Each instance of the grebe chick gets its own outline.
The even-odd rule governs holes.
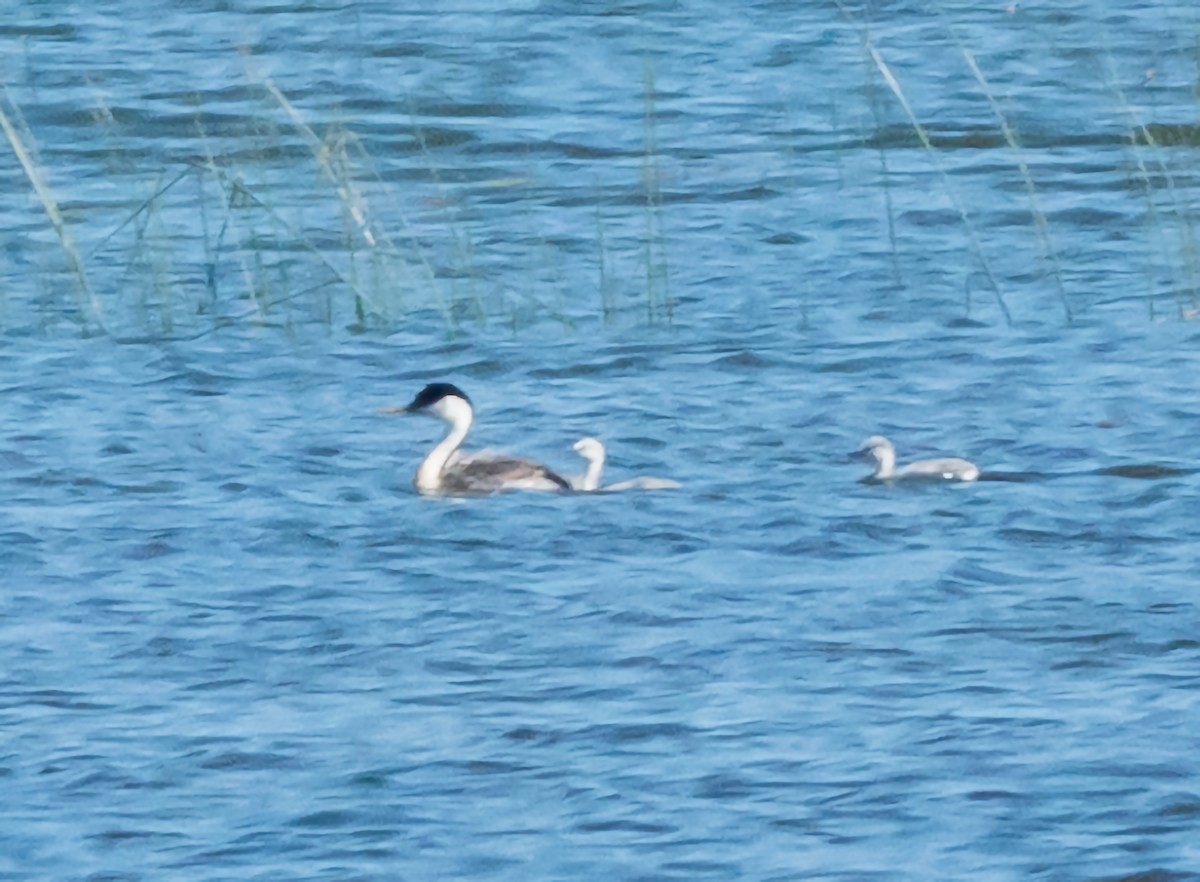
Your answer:
[[[875,470],[871,478],[882,481],[913,480],[973,481],[979,478],[980,470],[976,465],[962,458],[953,457],[914,461],[897,469],[895,450],[892,444],[884,437],[876,435],[867,438],[858,454],[862,458],[874,458]]]
[[[419,493],[426,495],[478,495],[495,493],[507,490],[521,490],[559,492],[572,490],[570,483],[544,465],[533,460],[492,451],[464,454],[459,449],[473,423],[473,410],[466,394],[454,385],[446,383],[430,383],[404,408],[383,408],[382,413],[426,414],[438,417],[448,425],[447,434],[428,454],[417,469],[413,482]]]
[[[606,448],[597,438],[585,437],[574,444],[573,449],[579,453],[588,463],[585,475],[571,479],[574,489],[585,492],[592,492],[596,491],[611,492],[635,489],[649,490],[666,489],[678,489],[682,486],[673,480],[646,476],[641,476],[601,487],[600,483],[606,459]]]

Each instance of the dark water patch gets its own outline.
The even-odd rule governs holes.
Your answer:
[[[13,483],[22,486],[38,487],[42,486],[49,487],[65,485],[78,486],[97,486],[101,483],[93,478],[80,476],[58,470],[47,469],[40,471],[34,475],[22,475],[11,479]]]
[[[304,449],[305,455],[323,458],[331,458],[341,455],[342,451],[339,447],[331,446],[312,446]]]
[[[57,39],[74,42],[79,39],[78,29],[73,24],[44,24],[22,23],[17,25],[10,24],[0,25],[0,36],[28,37]]]
[[[1155,144],[1166,147],[1179,146],[1200,147],[1200,126],[1193,124],[1170,124],[1150,122],[1135,130],[1135,136],[1139,137],[1142,143],[1149,144]]]
[[[848,537],[847,546],[854,546],[854,539],[868,539],[875,543],[884,544],[922,536],[924,532],[922,525],[914,523],[878,523],[870,521],[852,521],[831,525],[830,532]],[[890,486],[883,482],[871,482],[880,486]]]
[[[755,371],[767,367],[772,363],[758,353],[744,350],[740,352],[727,354],[716,359],[712,362],[713,366],[720,369],[745,370]]]
[[[698,729],[679,723],[646,723],[642,724],[602,725],[590,726],[573,734],[572,740],[598,741],[619,745],[629,745],[664,740],[669,741],[681,739],[689,739],[700,734]]]
[[[1187,469],[1151,463],[1147,464],[1132,464],[1100,468],[1095,471],[1096,475],[1143,480],[1150,480],[1173,477],[1181,477],[1197,473],[1195,469]]]
[[[151,638],[140,648],[117,654],[114,658],[118,659],[153,658],[168,658],[185,654],[193,648],[191,642],[162,636]]]
[[[1170,818],[1200,818],[1200,800],[1190,795],[1177,801],[1168,804],[1156,810],[1154,814],[1159,817]]]
[[[174,842],[186,840],[185,836],[179,833],[147,829],[111,828],[100,832],[86,835],[85,839],[94,841],[101,845],[116,846],[132,840],[144,840],[148,839],[159,840],[166,842]]]
[[[140,383],[143,387],[166,386],[182,388],[188,394],[201,397],[219,396],[225,394],[225,387],[230,384],[231,378],[226,377],[195,368],[188,369],[170,374]]]
[[[1068,541],[1068,537],[1056,532],[1027,528],[1007,528],[1000,531],[1000,535],[1005,539],[1016,544],[1045,547],[1060,547]]]
[[[147,561],[180,553],[181,549],[162,541],[151,541],[138,544],[127,551],[126,556],[129,560],[142,561]]]
[[[209,870],[214,867],[228,867],[237,866],[240,859],[252,860],[264,851],[264,844],[260,842],[212,849],[201,849],[179,858],[172,857],[161,865],[165,868],[171,870],[199,867]]]
[[[1028,794],[1006,790],[976,790],[965,794],[966,798],[972,801],[980,802],[1030,803],[1031,799]]]
[[[534,766],[510,762],[475,760],[454,764],[463,771],[471,775],[483,775],[490,776],[494,775],[505,776],[536,770]]]
[[[399,40],[394,42],[390,41],[385,45],[370,47],[365,50],[375,57],[386,58],[415,58],[424,59],[437,57],[437,53],[445,49],[434,43],[418,43]]]
[[[1166,654],[1181,651],[1190,651],[1200,650],[1200,641],[1188,638],[1180,638],[1153,645],[1153,654]],[[1150,650],[1149,646],[1146,650]]]
[[[686,623],[695,619],[688,617],[668,617],[649,614],[643,611],[622,611],[612,615],[610,619],[614,624],[627,625],[634,625],[642,627],[653,627],[668,628]]]
[[[732,878],[736,876],[740,868],[738,864],[718,861],[688,860],[690,861],[666,861],[661,864],[661,869],[668,872],[686,874],[684,878],[695,878],[699,876],[715,876],[719,878]]]
[[[1045,150],[1128,148],[1131,138],[1140,145],[1177,146],[1200,146],[1200,128],[1194,125],[1149,123],[1130,132],[1112,131],[1067,131],[1048,128],[1023,130],[1021,134],[1021,145],[1024,150]],[[934,149],[942,151],[967,150],[1011,150],[1004,135],[996,128],[966,131],[928,127],[927,133]],[[910,124],[878,128],[861,142],[870,149],[925,149],[922,141]]]
[[[661,835],[665,835],[677,832],[678,828],[672,825],[627,819],[615,819],[611,820],[584,822],[577,824],[572,828],[576,831],[582,833],[627,833]]]
[[[20,452],[13,450],[0,450],[0,467],[6,470],[31,467],[34,465],[33,461]],[[12,439],[14,443],[19,443],[16,439]]]
[[[245,686],[253,682],[245,678],[228,678],[224,679],[211,680],[193,684],[184,687],[185,691],[200,692],[211,692],[224,691],[234,687]]]
[[[1062,644],[1075,644],[1082,643],[1097,646],[1118,642],[1124,644],[1128,643],[1133,637],[1132,632],[1121,631],[1119,632],[1077,634],[1079,633],[1064,633],[1043,636],[1031,635],[1027,639],[1035,643]]]
[[[297,758],[276,753],[226,752],[205,760],[199,764],[201,768],[218,771],[251,772],[278,769],[295,769],[303,767]]]
[[[784,246],[788,246],[806,244],[812,241],[810,237],[798,232],[789,231],[772,234],[763,240],[766,244]]]
[[[133,495],[152,495],[176,493],[184,486],[179,482],[164,479],[141,484],[119,485],[112,485],[121,493]]]
[[[557,368],[537,368],[530,371],[529,376],[538,379],[573,379],[599,375],[619,377],[624,373],[634,373],[651,368],[654,364],[654,360],[647,356],[623,355],[600,361],[584,364],[575,364]]]
[[[870,357],[849,359],[819,365],[814,369],[818,373],[849,374],[860,374],[864,373],[873,374],[884,372],[898,364],[895,358],[888,357]]]
[[[747,797],[756,791],[763,788],[759,785],[753,784],[742,778],[724,774],[708,775],[696,782],[694,791],[695,797],[703,799],[739,799]]]
[[[35,546],[41,544],[44,540],[26,533],[20,532],[7,532],[0,535],[0,544],[7,546]]]
[[[462,129],[443,126],[421,126],[415,128],[403,125],[383,126],[376,124],[364,127],[364,131],[386,146],[389,152],[407,152],[422,154],[431,149],[440,150],[454,149],[466,147],[476,142],[477,136],[472,132]],[[395,181],[400,180],[399,176],[393,175],[384,180]]]
[[[1188,603],[1160,603],[1149,604],[1145,611],[1153,614],[1164,615],[1174,615],[1178,613],[1185,613],[1193,609],[1192,604]]]
[[[1013,690],[1006,688],[984,684],[976,683],[950,689],[937,690],[938,694],[950,695],[995,696],[1010,694]],[[1008,720],[992,720],[996,724],[1004,724]]]
[[[328,829],[340,829],[354,826],[362,821],[362,815],[357,812],[341,810],[324,810],[303,815],[290,822],[290,826],[305,828]]]
[[[510,740],[518,742],[533,742],[545,739],[546,735],[534,729],[525,727],[520,727],[504,733],[504,737]]]
[[[1007,572],[996,567],[989,567],[972,560],[962,560],[955,564],[946,574],[945,578],[952,579],[967,584],[999,586],[1011,585],[1020,583],[1024,577],[1016,573]]]
[[[1103,657],[1091,656],[1072,659],[1055,663],[1051,666],[1051,670],[1058,671],[1101,671],[1117,667],[1115,662]]]
[[[1052,223],[1068,223],[1086,227],[1104,228],[1128,223],[1130,219],[1122,213],[1087,207],[1077,206],[1054,213],[1046,219]]]
[[[31,692],[19,691],[0,694],[10,701],[5,702],[5,707],[17,707],[31,705],[43,706],[60,710],[81,711],[87,712],[111,709],[113,705],[100,703],[87,700],[78,694],[57,690],[40,690]]]
[[[961,213],[948,209],[934,210],[922,209],[905,212],[900,218],[904,223],[919,227],[932,227],[959,226],[963,223]]]
[[[161,790],[171,786],[164,782],[139,778],[120,769],[106,766],[100,770],[91,772],[66,782],[63,786],[68,792],[79,793],[93,790],[106,792],[123,791]]]

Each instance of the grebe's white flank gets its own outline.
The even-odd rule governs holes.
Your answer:
[[[490,451],[466,454],[459,450],[473,423],[473,410],[467,395],[451,383],[434,383],[427,385],[405,408],[385,408],[380,412],[393,413],[426,414],[438,417],[448,425],[447,435],[429,452],[414,475],[414,486],[421,494],[468,495],[490,494],[506,490],[522,490],[560,492],[572,489],[568,482],[544,465],[533,460]]]
[[[896,467],[896,456],[894,447],[886,438],[876,435],[867,438],[859,452],[859,456],[874,458],[875,464],[874,479],[885,481],[900,480],[932,480],[973,481],[979,478],[980,470],[976,465],[962,458],[952,457],[915,461],[899,468]]]
[[[682,485],[670,479],[642,476],[601,487],[600,482],[605,464],[606,452],[604,445],[597,438],[585,437],[572,446],[588,463],[586,473],[582,476],[572,479],[572,485],[577,490],[585,492],[603,491],[610,492],[637,489],[647,490],[670,489],[679,489]]]

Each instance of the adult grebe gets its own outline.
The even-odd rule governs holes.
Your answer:
[[[414,477],[414,486],[421,494],[468,495],[490,494],[506,490],[524,490],[558,492],[572,490],[570,483],[542,464],[532,460],[492,451],[465,454],[458,451],[473,423],[473,410],[467,395],[451,383],[433,383],[428,385],[404,408],[385,408],[380,412],[391,413],[429,414],[442,419],[449,427],[446,436],[433,448],[420,465]]]
[[[574,489],[586,492],[601,490],[606,492],[636,489],[652,490],[661,489],[678,489],[682,486],[674,480],[643,476],[615,483],[601,488],[600,483],[605,463],[606,455],[605,447],[597,438],[585,437],[574,444],[573,448],[588,462],[586,473],[582,476],[571,481]]]
[[[858,454],[862,458],[874,458],[876,465],[872,478],[883,481],[904,480],[936,480],[973,481],[979,478],[980,470],[976,465],[964,459],[954,457],[915,461],[900,468],[896,468],[896,457],[893,445],[884,437],[876,435],[867,438]]]

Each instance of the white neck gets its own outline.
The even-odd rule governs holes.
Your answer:
[[[605,454],[601,451],[597,456],[588,459],[588,464],[586,472],[584,476],[581,489],[588,492],[598,490],[605,463]]]
[[[889,447],[876,447],[871,451],[876,461],[875,477],[881,479],[887,479],[893,477],[895,472],[895,452],[893,448]]]
[[[420,465],[414,478],[414,484],[420,493],[435,493],[441,488],[443,472],[448,461],[467,436],[473,420],[473,413],[469,404],[461,398],[449,397],[437,402],[432,408],[433,412],[447,423],[449,428],[444,438],[433,448]]]

